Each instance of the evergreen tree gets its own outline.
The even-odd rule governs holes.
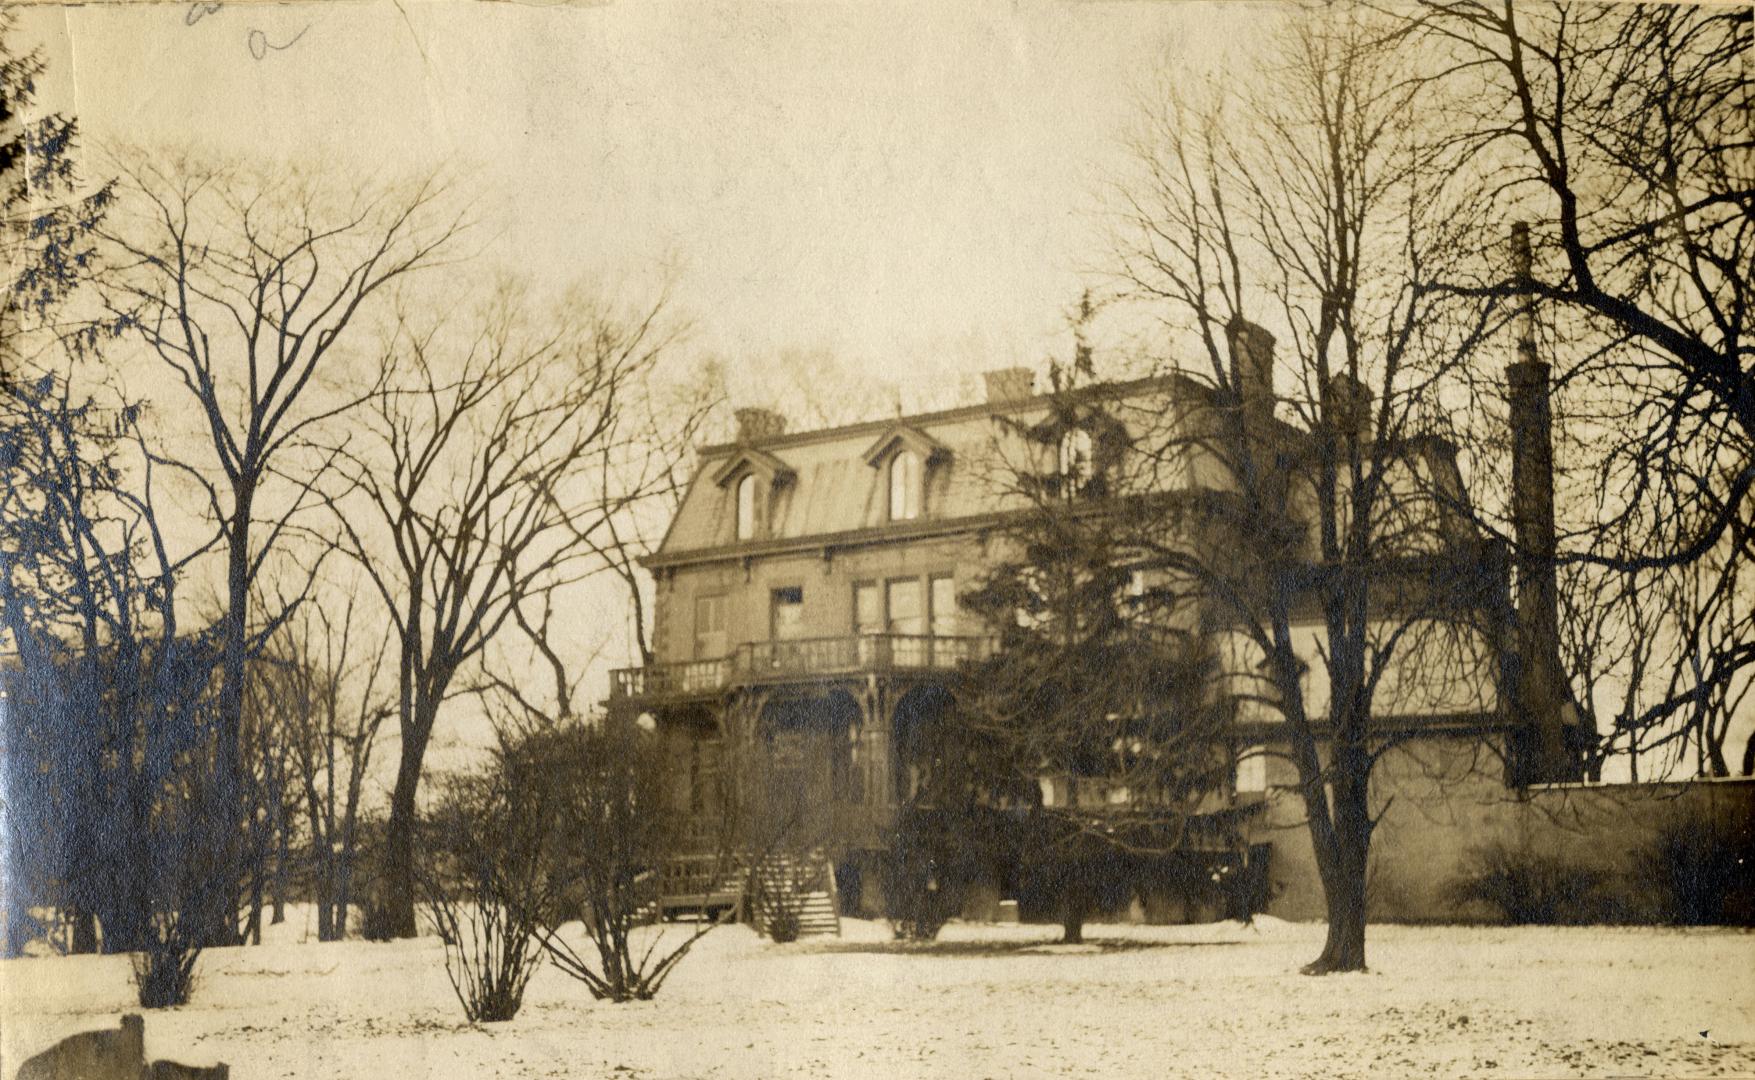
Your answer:
[[[1086,915],[1124,898],[1138,860],[1178,853],[1219,820],[1196,813],[1203,798],[1225,789],[1231,767],[1226,719],[1209,687],[1214,668],[1177,597],[1153,589],[1133,531],[1154,491],[1128,451],[1134,437],[1121,399],[1095,382],[1088,349],[1081,343],[1071,369],[1054,368],[1047,416],[999,419],[1013,452],[999,479],[1019,506],[999,540],[1004,554],[962,604],[981,617],[997,640],[991,656],[965,670],[936,748],[928,789],[941,804],[1006,810],[1005,848],[1022,863],[1023,880],[1054,898],[1069,941],[1078,941]]]
[[[105,332],[101,325],[87,325],[75,336],[59,335],[56,315],[74,289],[94,271],[95,229],[113,200],[114,188],[109,182],[81,193],[75,158],[77,121],[54,113],[31,115],[37,82],[46,67],[39,49],[21,53],[13,47],[18,35],[15,12],[0,11],[0,248],[5,268],[0,291],[0,387],[26,378],[39,367],[31,358],[25,330],[42,328],[51,332],[32,338],[57,347],[67,341],[90,346]]]

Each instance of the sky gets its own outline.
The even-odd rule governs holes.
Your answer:
[[[558,291],[574,280],[641,294],[668,280],[676,311],[693,325],[687,349],[723,361],[734,404],[781,405],[797,369],[776,362],[787,353],[831,358],[855,374],[934,403],[976,371],[1067,355],[1066,312],[1107,263],[1100,189],[1128,163],[1122,143],[1143,83],[1163,73],[1184,81],[1236,77],[1239,57],[1271,29],[1274,4],[1022,0],[1012,3],[528,3],[479,0],[368,0],[358,3],[143,3],[37,7],[20,18],[48,61],[41,104],[78,117],[86,148],[187,147],[225,157],[298,162],[379,181],[444,165],[473,203],[479,274],[510,267]],[[610,641],[606,657],[625,657],[626,644]]]
[[[1238,3],[774,4],[401,2],[314,4],[103,4],[39,10],[27,18],[51,59],[45,102],[78,114],[87,144],[191,144],[227,155],[321,161],[325,167],[379,174],[444,162],[465,178],[488,256],[556,284],[577,278],[639,288],[668,274],[695,347],[727,361],[734,395],[750,387],[738,378],[786,349],[820,353],[902,385],[1016,363],[1037,364],[1063,344],[1066,312],[1105,257],[1097,191],[1123,158],[1118,139],[1133,115],[1137,86],[1165,64],[1196,79],[1257,30],[1271,7]]]
[[[443,166],[472,205],[472,275],[511,269],[558,293],[575,280],[643,296],[666,282],[693,356],[720,360],[734,404],[785,405],[801,356],[827,358],[845,369],[838,385],[889,384],[902,388],[900,405],[937,404],[981,369],[1042,363],[1069,350],[1066,315],[1105,258],[1099,188],[1126,159],[1120,144],[1142,83],[1167,67],[1196,78],[1221,69],[1229,50],[1247,42],[1274,7],[1248,4],[1036,2],[983,4],[691,3],[497,3],[480,0],[369,0],[359,3],[142,3],[27,9],[19,27],[48,61],[38,104],[79,118],[87,177],[104,176],[103,154],[187,149],[229,160],[301,163],[381,182]],[[602,647],[587,686],[607,686],[607,668],[632,662],[630,634],[601,630],[627,621],[619,587],[605,581],[589,600],[573,647],[583,655]],[[458,717],[438,738],[465,756],[488,736],[478,718]],[[160,369],[144,358],[123,380],[148,389]]]

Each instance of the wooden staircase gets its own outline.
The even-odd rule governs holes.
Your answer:
[[[788,853],[769,854],[750,871],[743,914],[758,932],[776,940],[815,935],[840,935],[840,923],[833,871],[826,856],[819,850],[800,855]]]
[[[747,855],[728,858],[695,855],[674,857],[651,874],[652,899],[641,907],[642,922],[698,915],[713,917],[734,909],[737,917],[765,936],[789,940],[788,925],[795,925],[794,936],[840,935],[838,903],[832,867],[821,850],[802,854],[770,854],[752,866]]]

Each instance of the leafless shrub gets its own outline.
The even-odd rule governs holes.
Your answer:
[[[1601,869],[1559,854],[1496,841],[1472,849],[1466,870],[1449,886],[1452,896],[1460,902],[1484,904],[1512,925],[1573,925],[1613,920],[1614,902],[1603,892],[1609,876]]]
[[[155,915],[148,923],[148,937],[143,949],[131,955],[133,975],[140,1005],[145,1008],[171,1007],[187,1003],[194,986],[194,972],[201,950],[178,912],[162,912]]]
[[[556,967],[585,985],[594,998],[618,1002],[651,999],[702,936],[719,924],[702,912],[687,927],[636,930],[657,918],[657,876],[677,849],[679,829],[666,795],[662,767],[654,737],[630,724],[567,724],[537,730],[522,737],[504,758],[523,779],[520,788],[527,800],[541,801],[550,829],[544,845],[546,886],[536,937]],[[581,923],[586,947],[577,946],[561,931],[575,919]],[[728,856],[718,856],[712,878],[730,865]]]
[[[468,1019],[479,1023],[512,1020],[521,1006],[525,988],[542,961],[537,927],[542,913],[543,882],[542,845],[547,823],[530,812],[510,770],[497,766],[481,773],[452,779],[426,825],[428,860],[418,876],[423,896],[445,948],[447,974]]]

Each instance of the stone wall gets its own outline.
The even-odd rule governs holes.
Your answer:
[[[1650,917],[1658,902],[1647,859],[1657,839],[1670,827],[1723,830],[1755,858],[1755,779],[1735,779],[1664,784],[1548,785],[1519,790],[1506,787],[1501,749],[1491,740],[1461,737],[1423,740],[1385,756],[1373,781],[1373,806],[1385,812],[1373,839],[1368,888],[1369,916],[1373,921],[1408,922],[1484,921],[1496,914],[1482,905],[1461,903],[1451,893],[1453,883],[1471,867],[1476,849],[1495,844],[1602,873],[1619,908],[1635,919]],[[1289,920],[1323,919],[1326,911],[1300,801],[1294,790],[1272,790],[1255,839],[1272,843],[1269,913]],[[1755,918],[1755,896],[1736,901],[1745,918]]]

